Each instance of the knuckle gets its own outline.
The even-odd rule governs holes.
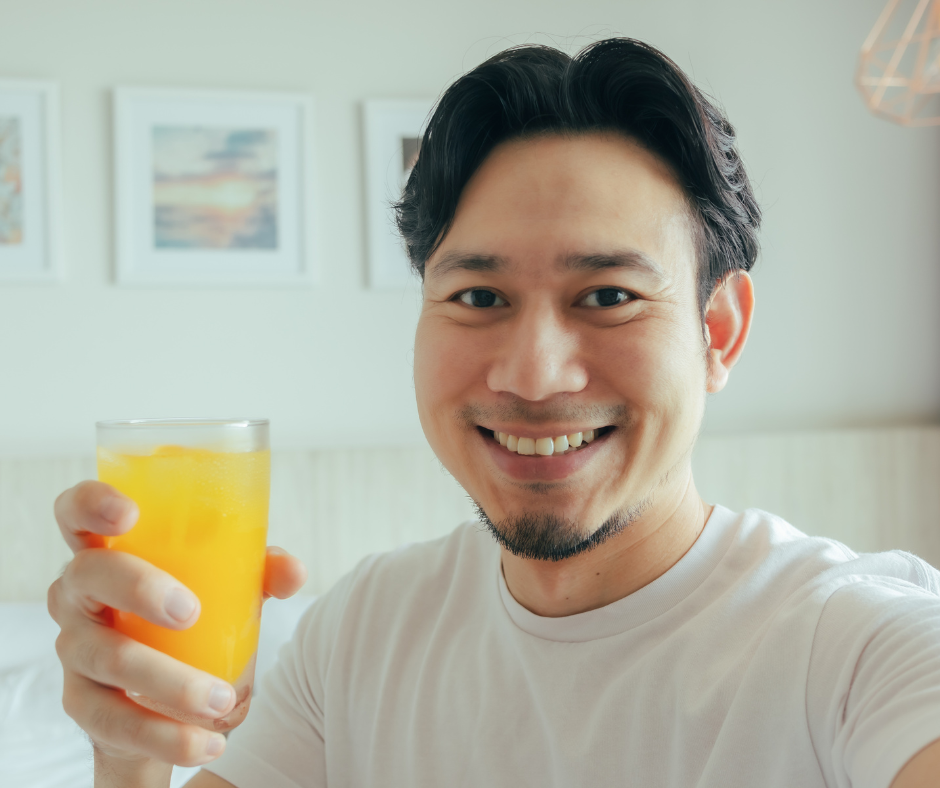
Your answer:
[[[199,729],[187,726],[180,728],[177,739],[175,762],[179,765],[190,766],[198,765],[204,761],[205,748],[204,741],[204,735]]]
[[[47,593],[47,609],[51,617],[58,623],[59,619],[61,600],[61,595],[62,577],[55,580],[50,586]]]
[[[72,585],[86,572],[88,563],[93,563],[95,557],[93,550],[81,550],[74,555],[71,560],[67,563],[62,576],[68,584]]]
[[[74,682],[71,679],[67,671],[63,689],[62,703],[65,713],[80,725],[82,724],[82,719],[87,710],[86,704]]]
[[[129,639],[124,642],[120,642],[106,649],[95,649],[99,667],[112,679],[120,679],[132,671],[135,661],[135,643]]]
[[[179,687],[177,702],[179,708],[188,711],[200,711],[204,701],[205,691],[204,682],[201,676],[186,675],[182,680]]]
[[[94,679],[100,675],[100,652],[95,643],[77,638],[69,637],[64,639],[62,647],[64,651],[64,659],[80,673]]]
[[[76,672],[98,682],[116,686],[120,685],[123,665],[120,648],[111,648],[105,647],[94,639],[82,638],[68,638],[62,646],[66,649],[64,658]]]
[[[155,572],[142,568],[133,573],[129,579],[128,594],[128,599],[134,607],[134,611],[145,615],[148,610],[158,613],[162,611],[162,598],[163,584]]]
[[[56,638],[55,643],[55,650],[60,661],[65,665],[69,660],[71,652],[71,635],[67,634],[63,629]]]
[[[71,493],[73,503],[76,508],[82,510],[88,510],[94,505],[98,486],[99,483],[91,480],[85,480],[74,486],[71,490],[64,493],[61,495],[67,495]]]
[[[68,490],[59,494],[55,499],[53,505],[53,510],[56,521],[61,525],[63,525],[63,519],[65,515],[65,512],[67,497],[70,491]]]

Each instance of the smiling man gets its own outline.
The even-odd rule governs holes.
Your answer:
[[[727,121],[664,55],[638,42],[616,39],[597,43],[572,59],[550,48],[524,47],[502,53],[455,82],[439,102],[398,210],[400,227],[425,289],[415,346],[415,385],[422,426],[436,454],[477,504],[480,523],[461,526],[447,538],[368,558],[311,608],[224,754],[191,782],[192,788],[286,788],[334,786],[647,786],[916,788],[940,783],[940,573],[907,553],[859,556],[833,541],[810,538],[763,511],[738,514],[705,503],[696,492],[689,461],[709,393],[720,392],[744,347],[755,303],[748,272],[756,257],[759,214]],[[231,707],[209,708],[214,679],[182,665],[170,670],[143,646],[125,642],[125,660],[102,657],[115,636],[87,612],[121,606],[171,627],[162,605],[173,578],[110,553],[74,563],[50,591],[50,608],[62,626],[67,708],[95,741],[98,785],[166,786],[169,763],[208,763],[226,745],[217,735],[144,711],[125,699],[123,689],[141,692],[183,711],[221,717]],[[75,550],[94,551],[94,535],[132,528],[137,510],[103,485],[88,482],[60,496],[56,516]],[[300,582],[297,564],[277,552],[269,558],[268,590],[285,596]]]

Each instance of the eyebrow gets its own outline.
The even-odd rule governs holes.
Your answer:
[[[590,254],[569,254],[561,259],[561,266],[564,270],[589,272],[615,268],[634,270],[651,276],[660,281],[667,279],[662,268],[651,258],[639,250],[629,249]],[[501,256],[453,251],[444,254],[428,273],[429,278],[438,278],[457,270],[496,273],[503,271],[509,267],[507,260]]]
[[[498,272],[504,270],[508,267],[507,261],[501,256],[459,252],[455,251],[444,254],[428,273],[428,277],[435,278],[442,277],[456,270],[480,272]]]
[[[566,270],[575,271],[597,271],[614,268],[634,270],[651,276],[660,281],[664,281],[666,277],[664,271],[654,260],[638,250],[629,249],[595,254],[579,255],[569,255],[564,258],[563,265]]]

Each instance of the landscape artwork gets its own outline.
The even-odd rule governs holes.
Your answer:
[[[266,129],[204,127],[154,126],[152,130],[154,229],[154,245],[156,249],[223,249],[272,250],[278,248],[278,206],[277,202],[278,160],[277,131]]]
[[[0,245],[14,245],[21,244],[23,240],[22,152],[22,144],[19,118],[0,116]]]

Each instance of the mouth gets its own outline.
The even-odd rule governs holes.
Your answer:
[[[558,436],[537,437],[517,436],[510,433],[489,429],[481,426],[477,428],[486,439],[497,443],[510,453],[524,456],[539,457],[557,457],[569,455],[582,451],[595,441],[605,436],[614,430],[614,426],[607,426],[591,429],[587,429]]]

